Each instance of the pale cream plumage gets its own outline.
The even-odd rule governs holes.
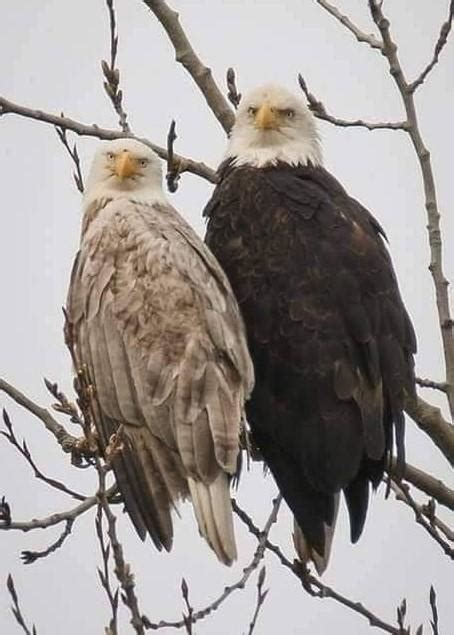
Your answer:
[[[244,415],[244,402],[252,390],[253,372],[239,311],[228,281],[216,260],[190,227],[166,201],[161,189],[159,160],[150,149],[134,140],[118,140],[104,145],[95,158],[87,189],[80,249],[73,268],[68,299],[68,316],[74,337],[77,365],[87,364],[99,409],[95,422],[103,447],[120,425],[124,425],[126,441],[123,450],[114,461],[115,474],[128,511],[139,534],[143,539],[148,531],[157,547],[171,549],[173,533],[171,512],[178,500],[191,497],[200,531],[221,561],[229,564],[236,556],[228,478],[237,470],[240,422]],[[125,162],[128,154],[132,173],[119,177],[119,160]]]

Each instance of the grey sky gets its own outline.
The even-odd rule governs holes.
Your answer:
[[[71,263],[79,241],[80,197],[72,183],[71,164],[51,127],[10,116],[0,118],[0,171],[2,186],[2,230],[0,234],[0,286],[2,303],[0,337],[0,373],[43,405],[51,403],[40,379],[44,374],[71,391],[70,364],[62,338],[62,314]],[[226,67],[235,66],[241,91],[265,81],[276,81],[297,91],[296,74],[302,72],[312,92],[340,117],[382,120],[403,119],[401,106],[381,56],[353,38],[312,0],[255,2],[248,0],[172,1],[195,47],[222,86]],[[116,118],[102,88],[99,60],[109,56],[108,17],[103,0],[18,0],[14,3],[2,0],[0,30],[0,94],[22,104],[57,113],[61,111],[81,121],[115,128]],[[320,125],[326,165],[377,217],[387,231],[401,289],[419,337],[418,374],[442,380],[442,359],[430,278],[425,215],[419,171],[409,140],[400,133],[339,129]],[[428,591],[432,582],[438,591],[442,631],[447,633],[454,622],[449,561],[415,524],[410,511],[392,499],[384,502],[382,488],[372,503],[364,534],[358,546],[349,545],[345,508],[342,512],[326,582],[393,622],[397,603],[406,596],[410,621],[415,626],[429,619]],[[216,166],[226,145],[223,132],[185,71],[174,62],[174,54],[159,24],[139,0],[117,0],[121,81],[133,131],[163,145],[170,120],[176,118],[178,129],[177,151]],[[13,573],[26,615],[35,621],[39,633],[100,634],[108,621],[108,605],[96,579],[100,556],[91,513],[77,522],[71,538],[58,553],[27,567],[18,559],[21,549],[42,549],[58,535],[57,531],[0,534],[0,633],[16,633],[4,581],[9,570]],[[142,610],[154,621],[180,618],[183,605],[178,592],[183,574],[188,582],[194,606],[202,607],[240,577],[242,569],[251,559],[256,543],[237,522],[240,561],[229,570],[219,565],[197,534],[190,509],[184,507],[181,521],[177,519],[174,552],[160,555],[149,542],[142,546],[123,516],[118,525],[128,558],[137,576]],[[365,621],[328,600],[311,599],[269,554],[266,559],[270,591],[256,632],[265,635],[274,633],[323,635],[328,632],[360,635],[371,632]],[[432,153],[446,238],[454,235],[451,141],[452,135],[454,46],[451,42],[417,99],[423,135]],[[447,13],[446,1],[402,0],[386,4],[409,76],[415,75],[431,56],[439,28]],[[4,441],[0,445],[0,494],[8,497],[15,520],[28,520],[75,504],[35,481],[28,468]],[[85,493],[95,490],[95,478],[71,467],[40,424],[1,397],[0,404],[8,407],[19,437],[25,437],[40,467]],[[196,627],[197,634],[236,635],[247,631],[254,606],[254,582],[247,590],[236,592],[214,616]],[[239,499],[260,525],[266,519],[276,487],[258,466],[240,482]],[[171,201],[202,234],[201,211],[212,186],[186,174]],[[454,485],[450,468],[411,423],[407,443],[409,460]],[[365,0],[344,0],[338,4],[368,31],[372,31]],[[285,509],[271,535],[291,557],[290,516]],[[97,141],[76,139],[85,171]],[[454,256],[445,246],[445,270],[453,278]]]

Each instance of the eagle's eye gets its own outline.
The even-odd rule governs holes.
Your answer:
[[[149,160],[146,158],[143,158],[139,159],[139,164],[141,167],[145,167],[149,164]]]
[[[247,112],[248,112],[249,115],[254,116],[257,114],[258,109],[255,107],[249,107]]]
[[[110,152],[108,152],[107,151],[106,156],[108,160],[113,160],[115,157],[114,153]]]
[[[290,119],[294,117],[295,115],[295,111],[292,109],[284,109],[283,111],[282,109],[282,114],[286,117]]]

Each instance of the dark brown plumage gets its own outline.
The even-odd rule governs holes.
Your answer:
[[[228,161],[220,168],[220,180],[204,212],[208,219],[206,241],[229,277],[245,320],[250,351],[255,365],[256,385],[246,409],[253,437],[311,548],[324,557],[326,528],[335,522],[336,494],[343,490],[350,516],[352,541],[357,541],[362,531],[367,511],[370,482],[375,488],[382,478],[385,462],[391,453],[395,436],[399,465],[404,461],[404,395],[414,391],[413,356],[416,349],[415,334],[401,298],[381,226],[365,208],[347,194],[337,180],[321,167],[295,166],[284,163],[265,167],[238,166]]]

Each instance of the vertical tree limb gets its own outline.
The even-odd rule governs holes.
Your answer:
[[[429,268],[433,279],[436,295],[436,301],[443,344],[446,372],[447,395],[452,418],[454,415],[454,323],[451,316],[448,292],[448,282],[443,271],[443,261],[442,242],[440,224],[440,213],[437,198],[435,181],[431,163],[430,153],[423,142],[419,127],[419,122],[415,107],[414,94],[401,66],[396,45],[391,35],[389,21],[385,16],[382,9],[382,3],[375,0],[369,0],[369,6],[371,15],[382,36],[383,44],[382,54],[388,62],[389,70],[401,96],[407,116],[407,130],[418,158],[423,182],[428,222],[429,243],[431,256]]]

